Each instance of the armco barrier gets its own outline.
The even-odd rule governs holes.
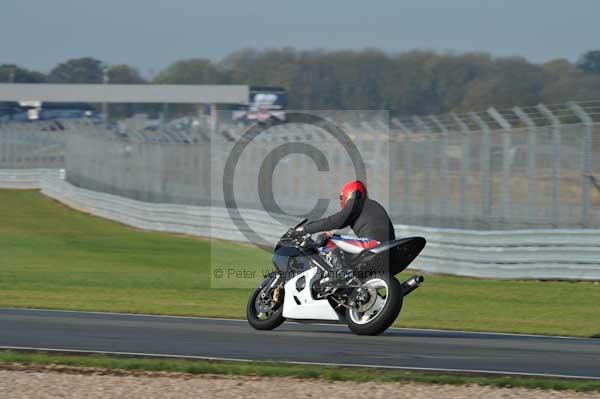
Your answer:
[[[48,176],[42,180],[41,187],[42,193],[80,211],[115,220],[128,225],[143,229],[201,236],[238,241],[247,241],[246,237],[242,234],[231,220],[226,209],[174,204],[165,204],[147,203],[105,193],[96,192],[76,187],[65,181]],[[250,222],[260,236],[274,243],[281,234],[281,227],[274,222],[265,222],[265,213],[258,210],[243,210],[244,218]]]
[[[427,238],[428,244],[422,254],[415,260],[413,267],[432,272],[477,277],[500,278],[592,280],[600,280],[600,231],[589,229],[557,229],[486,231],[476,231],[452,229],[440,229],[424,227],[395,225],[397,236],[422,236]]]
[[[415,226],[395,225],[397,236],[422,236],[427,238],[429,244],[413,264],[413,268],[425,271],[455,275],[490,278],[519,279],[600,280],[600,231],[588,229],[481,231],[442,229]],[[43,193],[75,209],[144,229],[211,237],[225,240],[248,241],[232,222],[226,209],[183,205],[146,203],[117,196],[78,188],[52,174],[44,174],[41,180],[41,189]],[[273,243],[286,229],[260,210],[243,210],[244,217],[262,237]],[[290,226],[295,222],[290,219]]]
[[[64,169],[0,169],[0,189],[35,189],[40,188],[40,181],[43,175],[63,179],[65,174]]]

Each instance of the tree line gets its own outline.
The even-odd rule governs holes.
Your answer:
[[[294,109],[388,109],[395,115],[440,113],[484,108],[492,105],[498,107],[526,106],[541,103],[557,103],[569,100],[600,100],[600,50],[583,53],[576,64],[562,58],[539,64],[532,63],[521,57],[494,57],[484,51],[458,54],[421,50],[392,54],[375,49],[352,51],[298,50],[291,48],[265,50],[245,49],[237,51],[217,62],[202,58],[185,59],[174,62],[152,78],[146,78],[134,67],[127,65],[108,65],[99,60],[88,57],[68,60],[55,66],[48,74],[30,70],[22,66],[5,64],[0,65],[0,82],[102,83],[217,84],[240,84],[285,87],[289,93],[289,108]]]

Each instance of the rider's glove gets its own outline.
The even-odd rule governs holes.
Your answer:
[[[329,233],[320,233],[315,236],[313,241],[315,246],[317,247],[321,247],[326,245],[327,242],[331,236]]]
[[[305,234],[304,229],[303,227],[299,227],[297,228],[292,228],[288,230],[287,235],[289,238],[294,239],[298,239],[304,236]]]

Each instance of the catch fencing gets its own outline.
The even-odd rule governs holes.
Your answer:
[[[391,118],[365,113],[349,118],[347,113],[326,115],[356,145],[365,164],[371,196],[386,205],[396,223],[437,227],[477,229],[564,228],[600,228],[600,155],[599,102],[551,105],[431,116]],[[213,131],[192,117],[179,118],[156,128],[148,128],[143,117],[137,116],[111,127],[85,120],[18,123],[0,122],[0,169],[67,169],[69,181],[82,187],[149,202],[175,203],[197,205],[224,204],[223,185],[228,179],[235,180],[237,206],[274,211],[282,210],[299,215],[308,213],[318,198],[333,198],[338,187],[346,180],[354,177],[352,160],[334,139],[318,126],[293,124],[270,127],[248,146],[237,167],[235,176],[224,176],[225,163],[235,145],[249,128],[223,122]],[[268,154],[285,142],[310,144],[322,151],[328,163],[328,171],[319,171],[308,157],[290,156],[273,165],[272,198],[261,198],[257,175]],[[336,210],[336,201],[329,201],[327,212]]]
[[[467,229],[588,228],[600,227],[600,185],[596,178],[600,173],[600,103],[588,102],[529,107],[445,115],[398,118],[366,118],[360,121],[339,119],[334,112],[330,119],[356,145],[365,164],[371,196],[382,202],[390,211],[394,222],[403,224]],[[238,206],[275,211],[282,208],[290,213],[303,214],[320,198],[331,198],[344,181],[355,176],[352,161],[338,142],[319,126],[292,124],[270,127],[248,145],[235,170],[235,176],[224,174],[225,164],[233,149],[247,131],[247,127],[222,123],[213,133],[192,124],[177,122],[157,131],[142,128],[126,129],[119,134],[110,131],[88,134],[88,129],[81,129],[68,141],[66,161],[69,181],[79,186],[145,201],[199,205],[210,203],[223,204],[223,183],[233,179]],[[272,198],[261,197],[262,184],[257,173],[277,147],[287,143],[311,144],[324,154],[328,164],[327,171],[318,170],[312,160],[304,156],[290,156],[273,165]],[[328,212],[336,210],[336,201],[329,201]]]
[[[67,128],[64,123],[54,121],[52,122],[28,123],[0,122],[0,170],[5,169],[58,169],[64,167],[64,153]]]

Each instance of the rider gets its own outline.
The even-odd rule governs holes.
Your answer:
[[[296,229],[294,235],[302,235],[340,229],[350,226],[359,239],[353,240],[355,244],[367,249],[377,245],[381,242],[395,239],[394,229],[388,214],[382,205],[368,197],[365,184],[358,180],[345,183],[340,194],[340,203],[342,210],[328,217],[309,222]],[[332,265],[336,268],[343,267],[342,252],[333,246],[330,256]]]

